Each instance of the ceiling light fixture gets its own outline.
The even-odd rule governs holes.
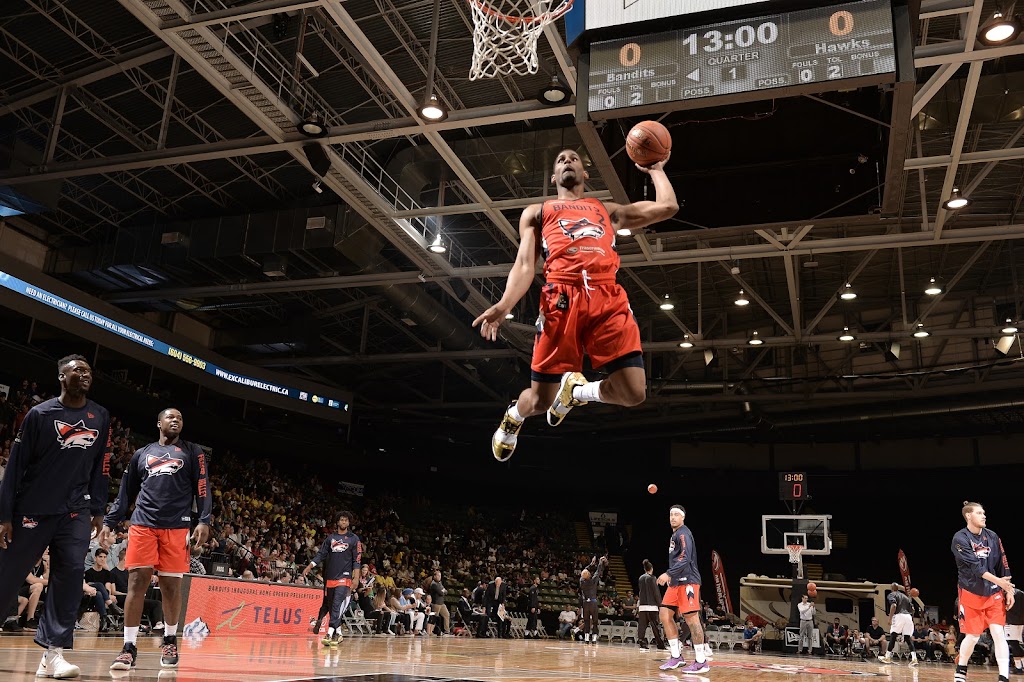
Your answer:
[[[688,349],[693,347],[694,345],[690,338],[689,334],[684,334],[683,339],[678,345],[681,348]]]
[[[317,194],[322,194],[323,190],[321,184],[321,180],[318,179],[313,183],[312,188]]]
[[[1022,26],[1020,18],[1016,16],[1006,16],[998,6],[991,18],[982,24],[978,33],[978,40],[986,45],[996,45],[1008,43],[1016,39],[1021,34]]]
[[[314,138],[323,137],[327,133],[326,125],[322,119],[317,115],[313,115],[299,124],[299,131],[308,137]]]
[[[964,196],[963,197],[958,187],[953,187],[951,197],[942,203],[942,207],[947,210],[958,210],[966,207],[971,204],[971,200]]]
[[[852,287],[851,283],[847,282],[844,287],[842,293],[841,291],[840,298],[843,300],[853,300],[857,298],[857,293]]]
[[[840,341],[849,342],[855,340],[856,336],[851,332],[848,326],[844,326],[842,333],[836,338]]]
[[[445,120],[449,114],[446,109],[440,102],[435,94],[431,94],[424,102],[419,111],[419,115],[424,119],[433,122],[439,122]]]
[[[665,294],[662,302],[660,303],[659,308],[664,311],[669,311],[674,309],[674,305],[671,300],[669,294]]]
[[[748,341],[749,345],[754,346],[758,346],[763,344],[764,342],[759,336],[758,331],[754,330],[751,335]]]
[[[537,99],[542,103],[551,106],[555,106],[568,101],[572,94],[570,89],[561,84],[556,74],[553,75],[550,83],[538,92]]]
[[[616,234],[619,236],[630,236],[632,233],[630,229],[628,228],[620,228],[616,230]]]
[[[433,242],[428,246],[428,250],[433,253],[437,254],[441,254],[445,253],[447,249],[442,240],[440,232],[438,232]]]
[[[1016,324],[1011,318],[1007,318],[1005,326],[1001,329],[1001,333],[1005,335],[1012,335],[1018,333],[1019,330]]]
[[[922,323],[918,323],[912,335],[916,338],[925,338],[930,336],[930,332],[927,331]]]
[[[738,306],[744,306],[749,305],[750,301],[746,296],[744,290],[740,289],[737,297],[734,303]]]
[[[942,293],[943,289],[940,283],[936,279],[935,277],[931,277],[924,291],[925,294],[932,296],[938,295]]]

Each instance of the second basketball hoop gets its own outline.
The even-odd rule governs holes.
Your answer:
[[[555,21],[571,9],[574,0],[467,0],[472,10],[474,26],[474,52],[470,73],[470,80],[506,74],[529,75],[538,72],[537,41],[545,26]]]

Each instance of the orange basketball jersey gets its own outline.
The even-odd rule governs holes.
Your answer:
[[[545,260],[544,271],[546,275],[551,272],[580,274],[585,271],[590,275],[618,272],[620,260],[616,251],[615,233],[609,213],[600,199],[583,198],[576,200],[547,200],[542,207],[542,249]]]

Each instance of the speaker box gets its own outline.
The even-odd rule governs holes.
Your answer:
[[[313,170],[318,176],[322,177],[326,175],[330,168],[331,163],[322,145],[315,143],[303,144],[303,151]]]

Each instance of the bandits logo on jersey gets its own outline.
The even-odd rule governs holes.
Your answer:
[[[83,419],[74,424],[70,424],[54,419],[54,426],[57,436],[57,440],[63,450],[72,447],[76,447],[84,449],[91,447],[95,442],[99,435],[98,430],[88,428],[85,424]]]
[[[984,559],[988,558],[991,550],[989,546],[985,544],[981,544],[972,542],[972,549],[977,558]]]
[[[582,238],[588,237],[598,239],[604,236],[605,232],[603,224],[603,217],[599,217],[599,223],[592,222],[589,218],[584,217],[576,220],[559,219],[558,224],[563,233],[573,241]]]
[[[348,550],[350,546],[347,542],[340,540],[331,540],[331,552],[344,552]]]
[[[151,476],[162,475],[171,475],[176,473],[184,466],[184,459],[173,458],[166,454],[161,455],[148,455],[146,463],[147,470]]]

